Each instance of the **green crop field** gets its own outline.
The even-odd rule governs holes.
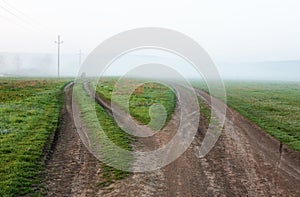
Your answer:
[[[1,79],[0,82],[0,116],[1,120],[0,129],[0,196],[16,196],[35,193],[34,188],[38,188],[40,182],[39,175],[43,168],[43,162],[44,152],[50,144],[47,144],[51,139],[57,127],[60,109],[62,104],[62,88],[68,82],[65,80],[44,80],[38,79],[34,80],[24,79]]]
[[[284,82],[254,82],[232,81],[225,81],[225,84],[227,96],[227,104],[231,107],[239,112],[271,135],[290,147],[296,150],[300,151],[300,83]],[[194,81],[195,86],[207,91],[207,87],[202,83],[195,83]]]
[[[168,87],[162,84],[151,82],[149,82],[144,84],[142,92],[133,92],[130,97],[129,104],[129,113],[136,119],[145,125],[149,123],[151,119],[149,113],[150,107],[154,104],[161,104],[165,108],[167,117],[166,122],[170,119],[173,112],[175,108],[176,102],[176,96],[174,92]],[[97,92],[104,98],[110,101],[111,99],[111,95],[113,91],[116,80],[113,78],[105,78],[98,83],[97,88]],[[117,99],[117,103],[121,108],[124,107],[124,103],[120,102],[119,103]],[[132,79],[128,79],[126,82],[130,85]],[[156,129],[154,125],[148,125],[154,129]],[[122,92],[117,96],[123,96]],[[155,117],[155,114],[152,116]]]

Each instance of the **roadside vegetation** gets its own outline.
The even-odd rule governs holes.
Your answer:
[[[174,111],[176,104],[176,96],[174,92],[168,87],[162,84],[157,83],[153,82],[147,82],[143,86],[137,87],[130,97],[129,104],[129,114],[141,123],[147,125],[151,120],[149,113],[150,107],[155,104],[160,104],[165,108],[167,117],[166,123],[170,120],[171,116]],[[97,93],[105,99],[111,101],[111,96],[114,89],[114,86],[117,80],[113,78],[105,78],[100,81],[97,86]],[[117,99],[117,104],[120,108],[124,108],[124,103],[120,102],[119,103]],[[129,79],[126,81],[128,84],[130,87],[130,83],[135,79]],[[118,96],[122,97],[122,91]],[[154,124],[152,129],[156,129]],[[155,113],[153,116],[155,117]]]
[[[233,81],[226,81],[225,83],[227,95],[227,104],[231,107],[256,124],[271,135],[278,139],[281,142],[298,151],[300,151],[300,83],[284,82],[255,82]],[[196,87],[208,92],[208,90],[204,83],[194,83]]]
[[[26,79],[0,79],[0,116],[1,120],[0,129],[0,196],[17,196],[29,194],[39,194],[38,190],[40,182],[39,176],[43,169],[44,155],[45,151],[49,148],[51,142],[58,125],[58,121],[63,99],[62,89],[67,82],[66,80],[44,80],[38,79],[34,80]]]
[[[79,83],[74,86],[75,98],[80,107],[81,117],[93,138],[91,143],[95,145],[100,143],[100,152],[102,161],[101,164],[101,172],[102,179],[99,185],[104,187],[120,179],[127,177],[130,173],[110,166],[122,165],[122,169],[128,169],[132,167],[132,163],[134,159],[131,154],[116,151],[116,150],[108,141],[108,139],[116,145],[125,150],[132,151],[132,144],[135,140],[134,136],[132,136],[120,129],[112,117],[108,115],[104,108],[91,99],[89,95],[85,91],[82,83]],[[130,98],[129,109],[131,115],[143,124],[148,124],[150,120],[149,109],[151,105],[159,103],[163,105],[167,111],[168,116],[166,117],[169,119],[174,110],[176,97],[172,90],[160,84],[152,83],[147,83],[142,89],[141,91],[137,91],[132,94]],[[99,82],[96,90],[99,95],[106,100],[111,101],[111,96],[116,80],[113,78],[105,78]],[[121,103],[115,103],[121,107],[125,106]],[[96,110],[97,118],[92,114]],[[101,127],[100,129],[98,123],[100,123]],[[131,83],[129,79],[127,83]]]
[[[122,152],[118,152],[112,145],[110,141],[119,147],[123,149],[129,151],[133,149],[131,145],[134,140],[133,136],[131,136],[119,128],[111,116],[108,115],[102,106],[98,105],[85,91],[82,83],[78,83],[78,84],[74,86],[75,98],[76,102],[79,104],[81,117],[85,125],[89,131],[91,143],[93,147],[91,148],[95,151],[99,150],[101,152],[96,154],[101,154],[101,180],[98,185],[102,187],[109,185],[117,180],[122,179],[126,177],[130,174],[129,172],[117,169],[106,164],[110,164],[114,166],[120,165],[122,169],[129,169],[133,159],[130,154],[122,154]],[[95,111],[97,116],[94,116],[94,112]],[[101,127],[102,128],[98,127],[100,122]]]

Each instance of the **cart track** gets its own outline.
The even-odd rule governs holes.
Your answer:
[[[148,173],[136,174],[128,179],[112,185],[110,189],[117,188],[116,190],[106,194],[109,196],[130,196],[143,193],[141,189],[135,190],[136,184],[140,182],[139,187],[147,188],[140,179],[148,180],[147,185],[151,185],[151,192],[148,193],[144,191],[145,196],[247,196],[300,196],[300,178],[300,154],[284,146],[272,137],[267,134],[257,126],[249,121],[234,110],[227,107],[225,126],[219,139],[214,148],[203,158],[199,158],[195,156],[204,138],[208,125],[208,121],[201,116],[199,130],[188,150],[176,160],[167,166],[157,171]],[[153,139],[139,139],[138,141],[148,147],[159,147],[169,141],[178,127],[179,121],[179,107],[177,106],[168,126]],[[96,95],[96,101],[103,106],[110,112],[111,111],[109,102]],[[196,89],[196,93],[210,105],[210,96],[202,91]],[[214,98],[217,113],[221,113],[221,108],[225,104],[218,100]],[[158,181],[149,177],[159,173],[162,180]],[[138,177],[135,181],[135,176]]]
[[[199,130],[189,149],[175,161],[161,169],[144,173],[134,173],[125,179],[117,181],[109,186],[100,190],[96,185],[100,168],[99,163],[87,150],[82,143],[75,129],[72,113],[72,88],[68,86],[65,90],[65,105],[62,111],[62,119],[61,126],[57,134],[57,139],[51,156],[46,165],[48,177],[45,183],[49,196],[300,196],[300,158],[299,153],[291,150],[268,135],[258,127],[233,110],[228,107],[225,123],[225,127],[218,141],[212,150],[203,158],[195,157],[207,130],[208,121],[201,116]],[[178,127],[180,106],[177,106],[168,125],[154,137],[148,138],[139,138],[133,149],[147,151],[161,146],[170,140]],[[97,95],[95,100],[109,111],[110,104]],[[211,99],[209,95],[197,89],[196,93],[209,104]],[[221,106],[222,102],[216,101]]]
[[[45,182],[46,191],[48,196],[94,196],[98,190],[97,185],[99,162],[86,148],[81,141],[77,132],[76,131],[72,114],[72,85],[68,85],[64,90],[65,96],[65,103],[61,113],[61,118],[60,127],[56,134],[52,153],[46,163],[46,172],[47,176]]]

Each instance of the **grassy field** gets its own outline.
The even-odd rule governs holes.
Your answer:
[[[133,159],[130,154],[120,152],[116,151],[112,145],[109,140],[121,148],[128,151],[132,150],[131,144],[134,140],[134,138],[125,132],[120,129],[114,121],[113,118],[108,115],[105,110],[92,99],[85,91],[81,83],[74,86],[75,100],[79,105],[81,113],[80,115],[89,131],[92,143],[92,146],[96,146],[94,150],[96,151],[98,143],[101,147],[99,151],[100,151],[102,161],[101,164],[101,172],[102,179],[99,183],[100,187],[106,186],[112,183],[117,180],[122,179],[131,174],[125,171],[114,168],[105,164],[110,164],[114,166],[122,165],[121,167],[125,169],[129,168]],[[97,117],[93,115],[93,112],[96,112]],[[98,124],[99,122],[101,126],[101,129]]]
[[[130,174],[130,173],[106,165],[105,163],[109,163],[114,166],[122,164],[124,169],[129,169],[133,160],[132,156],[127,153],[116,151],[108,141],[102,136],[106,136],[115,144],[125,150],[132,150],[132,144],[135,140],[134,137],[121,130],[115,122],[100,105],[96,104],[94,108],[91,104],[91,99],[83,89],[82,84],[79,84],[74,87],[74,91],[77,93],[75,97],[80,106],[81,112],[81,116],[93,136],[93,144],[101,144],[101,155],[104,162],[101,163],[102,176],[103,180],[98,184],[101,186],[106,186],[115,181],[123,178]],[[150,120],[148,108],[155,103],[160,103],[167,109],[168,119],[173,112],[175,105],[175,94],[169,89],[159,84],[149,83],[144,86],[143,92],[132,94],[130,100],[130,114],[143,124],[147,124]],[[107,78],[98,83],[97,92],[103,97],[108,100],[111,100],[111,96],[116,79],[112,78]],[[97,120],[93,115],[93,110],[96,110]],[[122,103],[116,103],[122,108]],[[99,128],[98,123],[99,122],[102,128],[102,129]]]
[[[138,91],[134,91],[130,97],[129,104],[129,113],[137,120],[146,126],[150,122],[151,118],[150,119],[149,111],[150,107],[154,104],[161,104],[165,108],[167,117],[166,123],[170,119],[175,107],[176,103],[176,95],[171,89],[164,85],[157,83],[151,82],[149,83],[145,83],[142,89]],[[97,91],[101,96],[110,101],[111,101],[111,96],[116,80],[113,78],[107,78],[100,81],[97,86]],[[125,103],[119,102],[115,104],[117,104],[122,108]],[[131,80],[132,79],[128,79],[127,81],[130,86]],[[156,129],[154,125],[148,125],[154,129]],[[123,96],[121,92],[118,96]],[[155,117],[155,114],[152,116]]]
[[[290,147],[296,150],[300,151],[300,83],[274,82],[254,82],[232,81],[226,81],[225,83],[227,95],[227,104],[231,107],[239,112],[271,135]],[[202,83],[195,83],[195,86],[207,91],[207,87]]]
[[[60,109],[63,101],[62,93],[62,89],[66,82],[65,80],[50,80],[8,79],[0,79],[0,116],[1,120],[0,129],[0,196],[15,196],[38,193],[34,188],[38,188],[40,183],[39,174],[43,169],[43,162],[44,150],[46,150],[57,127]]]

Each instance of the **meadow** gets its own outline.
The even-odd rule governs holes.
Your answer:
[[[62,89],[67,82],[66,80],[22,79],[0,79],[0,116],[1,120],[0,131],[0,196],[15,196],[38,193],[41,191],[34,191],[40,187],[40,174],[43,170],[44,157],[45,153],[49,147],[58,125],[60,110],[63,102],[63,93]]]
[[[176,103],[176,96],[172,89],[171,89],[165,85],[159,83],[151,82],[146,82],[143,86],[137,87],[135,91],[130,95],[129,106],[129,111],[130,115],[143,124],[146,125],[150,122],[151,119],[149,114],[149,110],[152,105],[156,104],[160,104],[165,108],[167,117],[166,120],[166,124],[170,120],[171,116],[174,111]],[[96,92],[100,95],[105,99],[111,101],[111,96],[114,89],[114,86],[117,80],[113,78],[103,78],[97,85]],[[116,104],[123,108],[125,105],[120,98],[120,100],[116,100]],[[125,81],[130,85],[134,79],[129,79]],[[127,94],[120,92],[118,97],[126,96]],[[154,125],[148,125],[154,129],[156,129]],[[153,113],[153,117],[157,116]]]
[[[54,134],[58,127],[59,123],[60,110],[63,103],[63,88],[68,82],[68,80],[46,79],[7,79],[0,79],[0,96],[1,100],[0,111],[1,118],[0,133],[0,196],[9,195],[24,195],[28,194],[39,195],[42,191],[41,174],[44,169],[45,156],[50,147],[53,140]],[[171,100],[175,101],[174,93],[163,86],[150,84],[150,86],[145,86],[143,94],[133,94],[130,100],[130,111],[141,123],[147,123],[150,119],[148,111],[150,106],[154,103],[162,102],[168,111],[169,117],[175,106],[175,102],[168,102]],[[96,104],[95,107],[98,120],[109,139],[117,145],[126,150],[132,150],[131,145],[135,139],[131,136],[121,130],[113,120],[100,105]],[[98,184],[101,186],[105,186],[119,179],[126,177],[129,173],[110,167],[104,163],[101,165],[103,181]],[[111,146],[104,146],[103,153],[104,157],[110,162],[118,162],[124,158],[127,162],[123,165],[130,165],[132,158],[128,155],[118,155],[121,153],[112,152]],[[81,116],[90,129],[96,129],[95,123],[88,115],[91,109],[85,102],[81,102]],[[108,81],[101,83],[105,88],[99,86],[97,90],[109,100],[114,81]],[[76,99],[90,100],[89,96],[85,93],[82,87],[73,87],[81,92],[83,96]]]
[[[92,144],[100,144],[101,148],[101,159],[102,181],[98,183],[101,186],[106,186],[120,179],[127,177],[131,173],[114,168],[106,164],[114,165],[113,166],[122,164],[122,169],[129,169],[133,161],[132,155],[116,151],[108,141],[108,139],[119,147],[129,151],[132,150],[132,144],[135,141],[135,137],[128,134],[120,129],[112,117],[108,115],[104,108],[95,102],[85,91],[82,83],[79,83],[74,86],[75,96],[75,101],[79,104],[81,112],[81,116],[90,133],[93,137]],[[147,124],[150,120],[149,109],[152,104],[159,103],[163,105],[167,111],[168,117],[169,119],[175,108],[175,95],[172,90],[160,84],[149,83],[144,86],[142,91],[133,93],[130,97],[129,111],[131,115],[143,124]],[[96,93],[106,100],[111,101],[111,97],[116,80],[113,78],[104,78],[97,84]],[[125,106],[121,103],[115,103],[121,107]],[[95,110],[97,117],[92,115]],[[101,127],[100,129],[98,123],[100,123]],[[130,79],[126,82],[130,83]]]
[[[0,133],[0,196],[17,196],[29,194],[36,195],[43,194],[41,183],[41,174],[44,169],[45,156],[50,147],[59,124],[60,110],[63,104],[63,88],[70,80],[44,79],[6,79],[0,79],[0,114],[1,118]],[[300,152],[300,84],[289,82],[265,82],[225,81],[228,105],[283,143]],[[107,162],[122,164],[124,168],[129,168],[134,159],[131,155],[115,151],[103,136],[107,136],[109,140],[125,150],[131,151],[136,138],[121,130],[112,117],[85,92],[81,82],[73,87],[78,94],[74,96],[81,110],[81,118],[90,131],[94,142],[102,145],[100,150],[105,162],[101,163],[102,180],[98,186],[106,186],[120,179],[127,177],[130,173],[106,165]],[[129,104],[129,113],[142,124],[150,123],[149,109],[154,104],[161,104],[167,110],[167,123],[176,107],[176,97],[173,90],[164,85],[152,82],[148,82],[139,87],[130,95]],[[104,78],[97,85],[96,92],[103,98],[110,102],[116,79],[112,78]],[[202,115],[207,119],[210,119],[210,109],[203,101],[199,100]],[[195,87],[208,91],[206,85],[201,82],[193,82]],[[124,108],[124,102],[116,102],[119,107]],[[101,125],[103,131],[99,132],[98,121]],[[91,115],[96,112],[96,118]],[[119,92],[121,97],[126,95]],[[132,83],[131,79],[126,83]]]
[[[251,121],[256,124],[268,133],[276,138],[281,142],[298,151],[300,151],[300,83],[292,82],[278,82],[232,81],[225,81],[225,84],[227,96],[227,104],[232,108],[236,110]],[[209,91],[203,82],[193,82],[195,87],[202,89],[207,92]]]

